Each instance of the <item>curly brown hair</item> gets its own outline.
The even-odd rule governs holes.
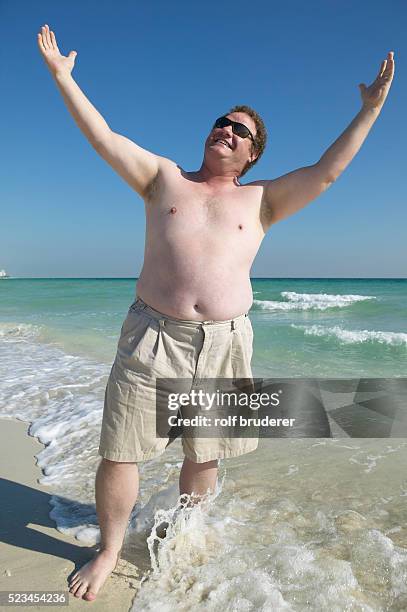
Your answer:
[[[239,176],[240,177],[247,173],[250,168],[255,165],[265,150],[267,139],[267,133],[265,125],[259,114],[252,108],[246,105],[235,105],[227,114],[238,112],[244,113],[253,119],[256,127],[256,134],[254,138],[254,143],[252,143],[252,152],[257,153],[257,157],[252,162],[248,161]]]

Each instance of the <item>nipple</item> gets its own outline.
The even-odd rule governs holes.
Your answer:
[[[244,228],[243,227],[242,224],[238,224],[240,225],[238,226],[240,230]]]
[[[174,206],[170,209],[170,212],[171,214],[175,214],[177,211],[176,207]]]

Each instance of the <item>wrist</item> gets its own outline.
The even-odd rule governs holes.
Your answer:
[[[381,111],[382,105],[378,106],[374,106],[367,104],[363,104],[361,110],[361,112],[365,113],[365,114],[377,117]]]
[[[62,83],[72,79],[71,72],[65,71],[55,71],[57,72],[53,73],[53,77],[57,83]]]

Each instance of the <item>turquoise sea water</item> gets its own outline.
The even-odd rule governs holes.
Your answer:
[[[257,376],[398,376],[407,375],[407,279],[252,279],[254,302],[250,312],[255,335],[253,367]],[[134,297],[136,282],[132,279],[14,279],[0,282],[0,330],[11,329],[13,325],[33,325],[40,340],[57,344],[66,351],[96,358],[107,364],[112,361],[121,324]]]
[[[386,610],[407,610],[407,439],[263,439],[255,453],[221,462],[219,491],[206,513],[194,508],[191,517],[180,511],[167,538],[148,549],[147,544],[157,510],[171,513],[177,498],[177,480],[183,457],[179,439],[162,456],[140,465],[140,495],[132,516],[125,549],[126,558],[142,572],[154,568],[137,593],[133,610],[163,609],[176,612],[195,610],[293,610],[380,612]],[[51,515],[60,530],[93,544],[99,536],[94,504],[94,483],[104,392],[122,323],[135,294],[135,279],[11,279],[0,282],[0,416],[31,421],[30,432],[46,445],[37,458],[44,475],[41,480],[53,494]],[[255,335],[253,365],[255,376],[366,377],[407,377],[407,280],[355,279],[252,279],[254,302],[250,313]]]

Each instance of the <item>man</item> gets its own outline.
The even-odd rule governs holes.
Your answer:
[[[376,80],[368,87],[360,85],[362,108],[345,131],[314,165],[298,169],[280,178],[241,185],[239,179],[258,159],[264,150],[266,133],[263,123],[255,111],[245,106],[236,107],[216,121],[205,143],[204,159],[198,172],[186,172],[170,160],[150,153],[112,130],[82,92],[71,76],[76,56],[73,50],[65,58],[59,51],[54,34],[46,24],[38,35],[39,49],[73,118],[93,147],[145,201],[147,218],[145,260],[137,286],[138,299],[131,307],[123,326],[115,362],[107,385],[100,451],[102,458],[96,477],[96,502],[101,534],[101,546],[98,555],[73,576],[69,590],[77,596],[92,601],[118,560],[130,513],[136,500],[138,481],[137,462],[158,456],[164,451],[167,440],[155,437],[154,406],[154,381],[156,377],[251,377],[252,330],[247,314],[252,302],[249,271],[262,240],[271,225],[298,211],[324,191],[336,180],[358,151],[379,114],[389,91],[394,72],[393,51],[382,63]],[[192,440],[182,440],[185,457],[180,476],[180,492],[201,495],[215,487],[217,474],[217,459],[254,451],[257,440]]]

